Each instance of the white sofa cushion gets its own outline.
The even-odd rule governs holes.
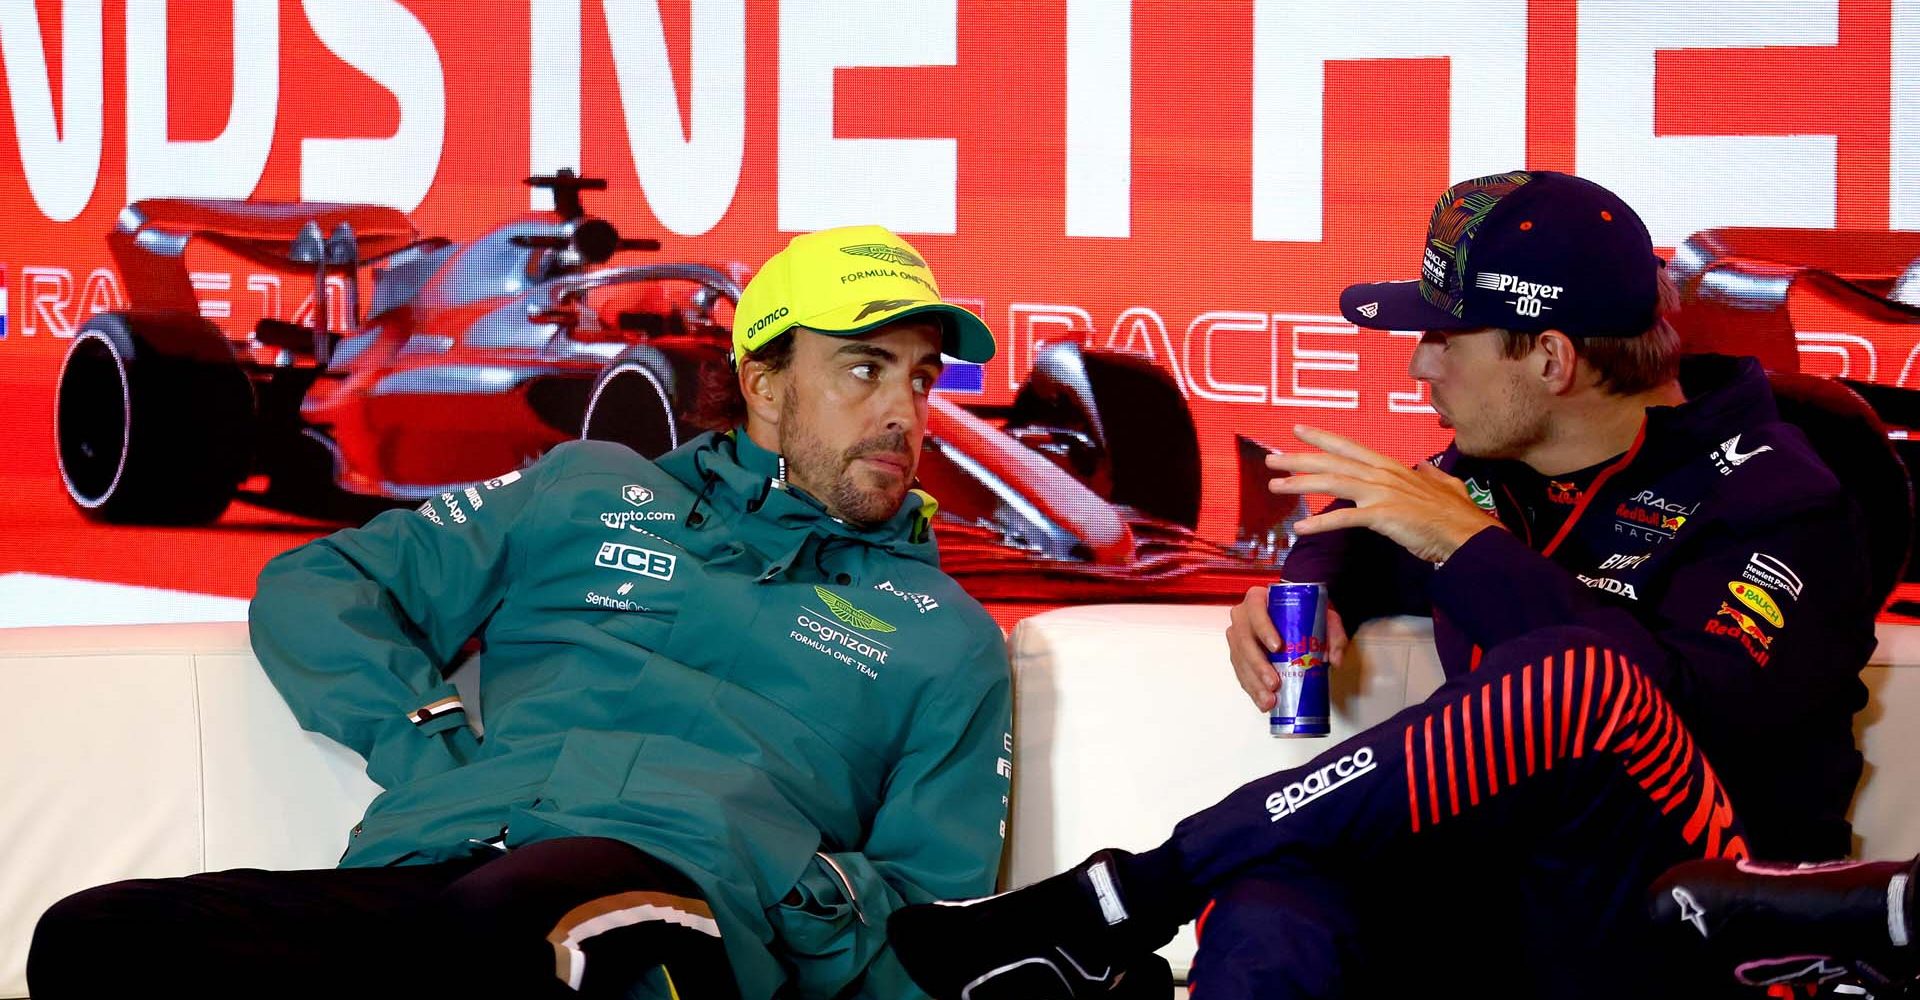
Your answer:
[[[0,997],[25,997],[25,961],[33,927],[46,907],[76,890],[125,878],[174,876],[239,867],[302,868],[330,867],[344,849],[348,831],[377,791],[357,756],[331,741],[302,731],[251,655],[245,624],[227,624],[0,629],[0,788],[0,829],[8,832],[0,859]]]

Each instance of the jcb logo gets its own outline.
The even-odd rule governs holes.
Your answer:
[[[675,569],[677,556],[635,546],[609,542],[601,545],[595,561],[598,566],[615,569],[664,581],[671,580]]]

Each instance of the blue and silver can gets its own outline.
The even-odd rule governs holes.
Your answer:
[[[1275,737],[1324,737],[1330,734],[1330,722],[1326,616],[1327,600],[1325,584],[1282,582],[1268,586],[1268,612],[1281,640],[1279,650],[1268,655],[1280,678],[1276,702],[1270,714],[1270,734]]]

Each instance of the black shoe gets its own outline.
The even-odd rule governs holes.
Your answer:
[[[1068,871],[1002,894],[971,900],[909,906],[894,912],[888,923],[889,939],[908,974],[936,1000],[1076,1000],[1088,997],[1142,996],[1142,983],[1165,984],[1159,996],[1171,995],[1171,977],[1165,963],[1150,952],[1171,938],[1178,925],[1163,916],[1133,909],[1134,898],[1123,891],[1118,868],[1131,855],[1119,850],[1102,850]]]
[[[1650,889],[1649,911],[1656,930],[1677,944],[1685,940],[1691,950],[1746,985],[1813,984],[1853,978],[1874,985],[1904,982],[1920,971],[1920,947],[1916,947],[1916,883],[1920,881],[1920,857],[1910,862],[1839,862],[1801,867],[1742,861],[1709,860],[1684,863],[1666,872]]]

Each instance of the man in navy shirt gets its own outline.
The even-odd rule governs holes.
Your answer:
[[[1447,681],[1430,699],[1292,769],[1253,782],[1179,824],[1165,845],[1139,855],[1103,850],[1069,872],[996,898],[897,913],[892,934],[907,968],[936,998],[1101,995],[1184,921],[1202,920],[1193,987],[1205,999],[1361,995],[1443,980],[1500,981],[1533,995],[1600,996],[1658,974],[1648,963],[1640,896],[1659,871],[1691,857],[1835,857],[1849,849],[1845,812],[1861,768],[1849,721],[1866,697],[1857,675],[1872,648],[1874,604],[1857,509],[1799,431],[1779,419],[1766,378],[1753,359],[1678,359],[1678,338],[1663,316],[1672,296],[1644,225],[1625,203],[1594,183],[1558,173],[1514,172],[1455,184],[1435,205],[1418,281],[1355,285],[1342,294],[1342,312],[1359,326],[1426,331],[1412,363],[1456,443],[1412,470],[1336,434],[1297,428],[1319,452],[1276,457],[1277,492],[1336,495],[1341,502],[1300,524],[1287,578],[1325,582],[1348,624],[1387,613],[1431,613]],[[1259,596],[1251,593],[1228,633],[1241,683],[1263,708],[1273,698],[1263,649],[1274,642]]]

